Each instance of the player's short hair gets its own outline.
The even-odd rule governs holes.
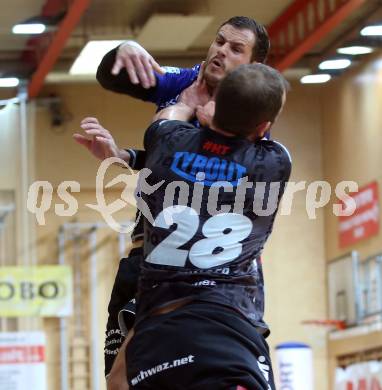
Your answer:
[[[282,106],[284,94],[288,91],[289,85],[283,76],[276,70],[264,64],[256,63],[240,66],[228,74],[220,83],[217,90],[215,113],[213,120],[214,124],[219,128],[225,131],[242,136],[247,136],[251,134],[259,124],[266,122],[273,122],[276,118]]]
[[[256,61],[264,64],[267,58],[270,47],[270,42],[269,37],[267,31],[265,27],[254,20],[254,19],[243,16],[234,16],[221,24],[220,28],[228,24],[238,29],[246,29],[250,30],[254,33],[255,37],[255,44],[252,53],[251,61]]]

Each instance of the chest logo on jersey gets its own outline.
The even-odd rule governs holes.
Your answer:
[[[229,146],[225,145],[217,144],[211,141],[206,141],[203,145],[203,150],[209,151],[209,152],[220,155],[224,155],[231,149]]]
[[[184,152],[176,152],[170,169],[176,174],[187,180],[194,182],[198,181],[197,176],[198,173],[204,173],[204,178],[203,183],[209,187],[218,181],[225,181],[230,183],[234,186],[238,185],[238,180],[242,178],[246,175],[246,168],[238,163],[215,157],[208,158],[208,157],[194,153]]]

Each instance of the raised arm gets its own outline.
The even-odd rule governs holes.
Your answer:
[[[112,50],[105,55],[98,68],[96,77],[101,86],[109,90],[120,93],[124,93],[136,98],[144,100],[150,100],[150,96],[155,92],[156,82],[155,72],[158,74],[164,74],[164,70],[160,66],[146,50],[136,42],[132,41],[126,41],[118,47]]]

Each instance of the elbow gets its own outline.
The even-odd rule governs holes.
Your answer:
[[[106,72],[104,68],[103,70],[102,64],[97,68],[96,78],[98,82],[102,87],[106,89],[110,89],[111,88],[110,84],[110,80],[105,76],[107,74],[107,70]]]
[[[117,48],[112,50],[104,56],[101,62],[98,67],[96,74],[96,78],[100,85],[104,88],[110,90],[114,90],[115,82],[116,82],[115,77],[111,73],[116,57]]]

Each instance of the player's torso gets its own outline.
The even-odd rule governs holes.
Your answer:
[[[271,183],[280,181],[284,176],[282,160],[278,163],[270,141],[262,141],[254,145],[245,140],[237,137],[230,139],[210,130],[191,130],[187,129],[163,138],[160,145],[147,157],[146,166],[152,172],[146,180],[152,185],[164,180],[160,188],[148,196],[142,195],[150,210],[154,223],[146,222],[145,237],[145,247],[146,265],[155,269],[166,269],[177,273],[190,272],[204,274],[210,270],[251,261],[259,255],[271,230],[278,199],[278,188],[270,194]],[[275,203],[269,205],[268,215],[257,215],[258,208],[266,209],[268,199]]]

